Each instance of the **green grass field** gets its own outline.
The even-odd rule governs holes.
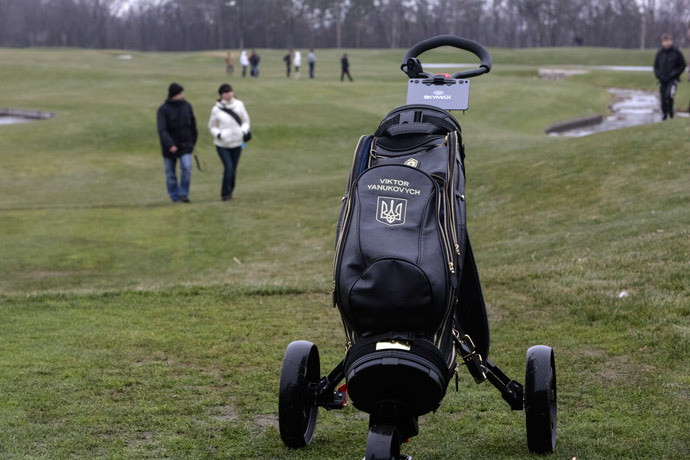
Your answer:
[[[0,458],[362,459],[365,449],[368,417],[351,406],[340,412],[320,412],[314,442],[298,452],[283,447],[277,428],[278,383],[283,353],[289,341],[306,338],[319,346],[324,374],[344,357],[344,336],[337,311],[329,307],[334,233],[352,154],[359,135],[373,132],[383,115],[405,101],[406,78],[398,69],[403,51],[349,50],[354,83],[339,82],[339,50],[318,50],[317,79],[286,80],[280,51],[263,50],[260,79],[224,76],[224,52],[144,53],[58,49],[0,50],[0,106],[56,112],[52,120],[0,127]],[[683,459],[690,453],[690,133],[688,118],[574,139],[544,136],[543,127],[560,120],[605,112],[610,86],[656,90],[652,74],[597,71],[555,82],[537,79],[538,66],[565,64],[651,65],[653,52],[587,49],[493,50],[495,70],[471,82],[470,111],[458,113],[467,149],[468,223],[487,301],[492,335],[492,359],[512,377],[524,382],[525,349],[539,342],[553,346],[556,354],[559,390],[559,435],[554,459]],[[420,418],[420,434],[402,449],[416,459],[532,459],[527,449],[523,412],[511,412],[491,384],[476,385],[461,368],[459,393],[451,386],[438,412]],[[193,171],[190,206],[168,202],[154,116],[171,81],[181,83],[196,113],[200,134],[197,152],[207,166],[206,172]],[[220,202],[221,165],[205,126],[219,85],[229,79],[250,113],[254,138],[242,155],[234,201]],[[690,84],[682,82],[676,101],[680,108],[690,97]],[[458,56],[444,49],[426,61],[451,62]]]

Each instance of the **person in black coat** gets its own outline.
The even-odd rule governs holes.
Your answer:
[[[661,46],[656,54],[654,64],[654,72],[660,86],[660,90],[662,119],[673,118],[674,114],[673,108],[675,95],[678,82],[686,66],[686,62],[681,52],[673,46],[672,37],[668,34],[663,34],[661,38]]]
[[[341,81],[345,80],[343,79],[346,74],[351,83],[353,80],[349,72],[349,61],[347,53],[344,53],[341,59]]]
[[[192,165],[192,153],[197,140],[197,128],[192,106],[184,98],[183,87],[176,83],[172,83],[169,87],[167,100],[159,108],[157,114],[157,125],[165,168],[167,190],[172,201],[189,203],[189,193]],[[180,181],[178,185],[176,173],[176,161],[180,159]]]
[[[283,59],[286,64],[286,77],[288,78],[290,77],[291,69],[292,53],[292,49],[290,49]]]
[[[254,77],[258,78],[259,76],[259,67],[260,57],[253,49],[252,52],[249,58],[249,60],[251,68],[250,73],[252,77]]]

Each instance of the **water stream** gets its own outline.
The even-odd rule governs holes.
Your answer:
[[[24,123],[52,118],[54,113],[30,110],[14,109],[0,109],[0,125],[6,125]]]
[[[658,93],[652,93],[639,90],[607,89],[612,96],[612,102],[609,107],[611,115],[604,118],[602,123],[549,134],[555,136],[580,137],[599,132],[646,124],[661,122],[660,102]],[[676,113],[677,116],[688,116],[688,113]]]

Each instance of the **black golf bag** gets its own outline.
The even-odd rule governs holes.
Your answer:
[[[345,372],[349,393],[355,406],[367,412],[389,412],[388,408],[377,408],[378,404],[395,405],[397,410],[415,417],[438,408],[450,379],[456,370],[456,337],[472,336],[479,353],[486,357],[490,343],[485,310],[465,225],[465,185],[461,128],[448,112],[432,106],[410,105],[396,109],[386,116],[373,136],[362,136],[356,150],[339,223],[334,268],[334,302],[340,310],[348,342]],[[376,384],[382,381],[394,382],[394,386]],[[477,313],[466,315],[463,310]]]
[[[355,407],[370,414],[366,459],[403,460],[399,450],[401,441],[418,435],[418,417],[439,408],[452,376],[457,373],[459,357],[477,383],[490,380],[513,410],[526,409],[528,447],[532,452],[546,453],[554,450],[556,435],[556,381],[553,349],[542,345],[531,347],[527,353],[525,387],[505,375],[488,357],[490,340],[486,309],[466,225],[464,148],[459,124],[447,110],[436,105],[411,103],[389,112],[372,135],[361,136],[356,148],[338,223],[333,272],[333,305],[339,307],[348,346],[345,358],[326,376],[321,378],[318,349],[313,343],[302,340],[289,343],[284,357],[280,383],[279,418],[281,438],[288,447],[298,448],[310,443],[313,437],[319,408],[342,409],[349,395]],[[409,78],[408,103],[411,95],[432,101],[445,101],[459,95],[461,110],[466,109],[470,78],[490,71],[492,58],[482,46],[470,40],[448,35],[426,40],[409,49],[400,66]],[[418,54],[445,45],[471,51],[482,60],[479,68],[444,76],[424,72]],[[337,387],[344,378],[347,385]]]

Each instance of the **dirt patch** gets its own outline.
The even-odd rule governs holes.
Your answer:
[[[258,415],[253,418],[253,423],[259,427],[263,429],[271,427],[278,429],[278,419],[277,415],[271,414],[266,414],[264,415]]]
[[[232,405],[226,405],[217,407],[212,411],[213,413],[212,417],[218,420],[229,422],[227,421],[235,421],[239,420],[239,416],[237,414],[235,407]]]
[[[139,431],[134,434],[133,439],[124,439],[125,444],[129,447],[151,445],[154,443],[154,438],[152,432],[143,431]]]
[[[233,404],[226,404],[228,405],[219,406],[209,409],[209,415],[214,419],[224,422],[236,422],[241,421],[248,422],[247,418],[240,416],[236,408]],[[261,415],[256,415],[249,419],[249,423],[261,429],[265,429],[271,427],[278,429],[279,426],[277,414],[259,414]]]
[[[587,357],[597,358],[601,358],[605,356],[606,355],[606,351],[602,349],[598,349],[587,347],[586,347],[582,349],[582,354]]]
[[[170,366],[176,365],[180,362],[176,359],[168,356],[161,351],[155,351],[151,357],[135,361],[134,364],[136,366],[145,366],[155,364],[164,364]]]
[[[625,381],[637,381],[656,371],[657,367],[649,364],[642,364],[631,361],[627,355],[620,355],[608,359],[603,362],[604,369],[602,371],[595,373],[595,375],[610,383],[619,383]]]
[[[56,278],[65,277],[71,274],[71,272],[51,271],[37,271],[33,272],[30,272],[24,275],[25,278],[33,280],[40,280],[50,278]]]

